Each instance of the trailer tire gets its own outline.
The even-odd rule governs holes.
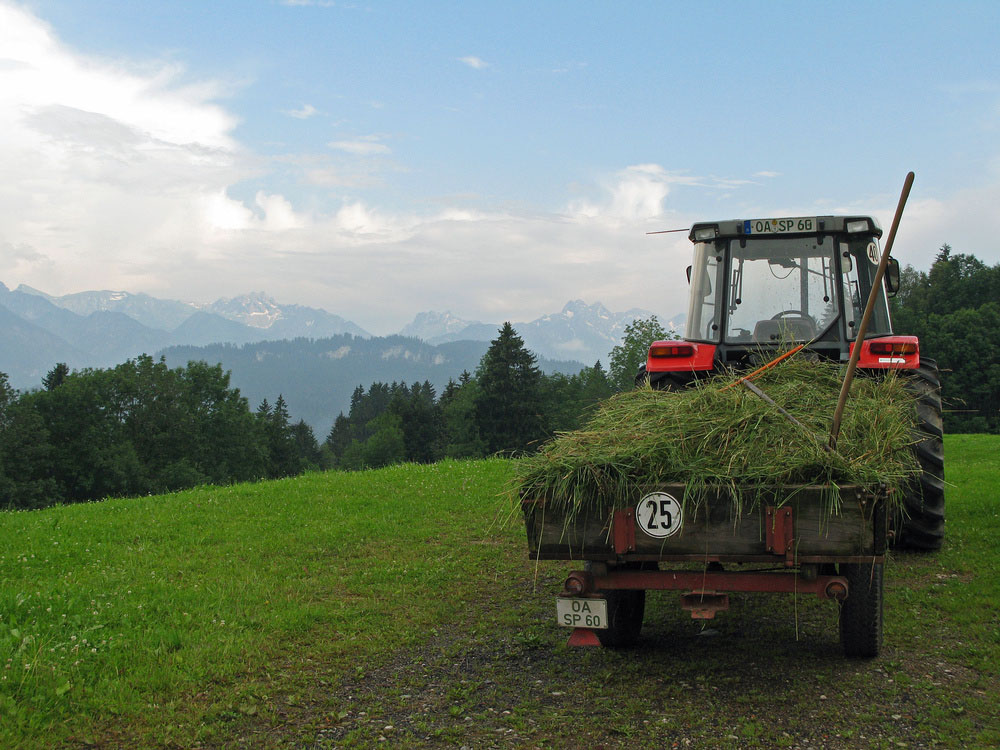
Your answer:
[[[646,590],[637,590],[616,589],[597,591],[607,600],[609,625],[607,629],[594,630],[602,646],[614,648],[627,648],[633,646],[639,638],[644,615]],[[656,563],[626,563],[621,565],[619,569],[656,569]]]
[[[845,654],[849,657],[873,658],[879,655],[882,643],[883,631],[883,593],[884,589],[883,563],[872,564],[840,564],[840,574],[848,580],[848,597],[840,603],[840,638]]]
[[[919,479],[912,482],[903,499],[902,515],[895,519],[896,536],[893,543],[897,548],[921,551],[935,551],[941,548],[945,529],[944,466],[942,409],[938,368],[935,360],[922,357],[918,370],[906,371],[908,376],[907,388],[917,396],[918,432],[913,449],[922,470]]]

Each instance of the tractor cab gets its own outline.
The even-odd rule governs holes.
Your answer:
[[[690,297],[684,342],[656,342],[650,349],[646,373],[655,383],[658,373],[671,373],[670,380],[679,385],[699,371],[743,366],[760,353],[802,343],[822,357],[840,361],[848,361],[881,256],[879,241],[883,230],[871,217],[814,217],[738,220],[696,223],[688,236],[694,244],[693,262],[688,270]],[[861,366],[917,367],[916,338],[893,337],[886,296],[899,288],[899,265],[891,258],[867,331]],[[888,345],[869,350],[876,340]]]

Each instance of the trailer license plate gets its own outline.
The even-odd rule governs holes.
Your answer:
[[[557,597],[557,621],[559,625],[567,627],[576,627],[596,629],[608,629],[607,601],[603,599]]]

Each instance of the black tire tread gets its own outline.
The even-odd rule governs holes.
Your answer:
[[[907,371],[909,388],[917,397],[918,433],[915,437],[914,452],[922,469],[919,481],[913,483],[903,498],[903,515],[897,524],[896,548],[922,551],[936,551],[942,547],[945,528],[945,505],[943,427],[941,412],[940,382],[936,360],[922,357],[918,370]]]
[[[645,605],[645,591],[616,590],[602,592],[607,600],[608,608],[609,628],[594,631],[603,647],[626,648],[633,646],[638,639],[641,629]]]
[[[873,564],[840,564],[840,574],[848,580],[848,596],[840,605],[840,640],[847,657],[873,658],[879,655],[881,649],[883,634],[883,563]]]

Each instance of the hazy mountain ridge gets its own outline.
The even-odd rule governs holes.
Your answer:
[[[12,386],[21,388],[40,384],[42,378],[57,362],[84,361],[85,355],[66,341],[34,323],[24,319],[0,303],[0,366],[0,371],[8,375]]]
[[[331,338],[263,341],[244,345],[216,344],[205,346],[175,346],[161,352],[171,367],[182,366],[193,360],[221,363],[224,370],[231,371],[231,384],[238,387],[254,408],[265,398],[272,403],[279,393],[283,396],[294,419],[304,419],[322,440],[337,415],[349,409],[351,395],[357,386],[368,387],[373,382],[430,382],[439,394],[450,379],[457,380],[463,370],[474,372],[490,344],[484,341],[461,341],[432,345],[416,338],[397,335],[366,338],[343,334]],[[539,358],[539,367],[546,372],[576,373],[585,366],[578,362],[562,362]]]
[[[41,297],[53,304],[82,316],[87,316],[95,312],[104,311],[122,313],[150,328],[171,331],[180,325],[196,311],[197,307],[188,303],[172,300],[159,299],[143,293],[132,294],[128,292],[104,290],[79,292],[58,297],[53,296],[23,284],[14,291]]]
[[[599,302],[589,305],[580,299],[567,302],[561,312],[543,316],[532,321],[511,323],[528,348],[537,353],[557,359],[569,358],[592,364],[599,360],[607,364],[608,354],[622,339],[625,327],[638,318],[650,318],[654,313],[636,307],[624,312],[612,312]],[[432,344],[463,340],[492,341],[502,325],[463,320],[449,312],[439,313],[431,311],[419,313],[400,333],[404,335],[415,335]],[[678,330],[683,320],[683,314],[666,321],[661,321],[668,330]]]
[[[73,368],[110,367],[143,353],[163,354],[172,366],[186,365],[189,360],[204,360],[232,371],[232,382],[255,404],[283,393],[293,415],[305,419],[320,432],[328,428],[336,414],[347,408],[353,388],[377,382],[430,382],[439,390],[464,370],[474,371],[502,325],[465,320],[451,313],[421,312],[399,334],[375,338],[349,320],[320,309],[280,304],[260,291],[200,306],[128,292],[92,291],[56,297],[23,285],[12,291],[0,282],[0,372],[7,373],[14,388],[39,388],[43,376],[59,361]],[[630,321],[653,314],[639,309],[614,314],[600,303],[588,304],[578,300],[567,303],[560,312],[513,325],[545,371],[571,374],[599,360],[607,367],[609,354]]]
[[[0,283],[0,306],[20,323],[12,322],[0,332],[0,370],[8,374],[12,385],[23,388],[38,385],[41,377],[57,362],[64,362],[72,368],[111,366],[145,351],[152,351],[165,345],[171,339],[168,332],[150,328],[123,313],[98,309],[84,316],[51,303],[47,297],[18,289],[12,292]]]
[[[412,322],[399,331],[399,335],[406,336],[413,336],[433,344],[441,343],[446,340],[459,340],[448,338],[454,336],[460,336],[461,332],[470,327],[484,325],[478,322],[468,321],[454,315],[449,310],[442,313],[433,311],[419,312]]]
[[[146,294],[107,290],[82,292],[59,296],[54,296],[23,284],[11,293],[44,299],[52,305],[85,317],[97,312],[119,312],[153,330],[172,332],[188,322],[188,330],[194,327],[189,321],[193,318],[208,321],[207,314],[238,323],[258,333],[243,333],[241,338],[247,340],[279,339],[306,336],[320,337],[349,333],[360,336],[371,335],[355,323],[322,309],[290,304],[280,304],[263,292],[255,292],[231,298],[222,298],[206,305],[156,298]]]
[[[153,353],[174,345],[204,345],[222,342],[244,344],[259,341],[325,337],[346,333],[361,336],[370,335],[354,323],[322,310],[296,305],[280,305],[261,292],[218,301],[202,308],[192,304],[121,291],[88,291],[56,297],[23,284],[12,291],[0,281],[0,305],[13,316],[0,335],[0,371],[8,374],[11,384],[19,388],[38,387],[41,378],[57,362],[64,362],[74,369],[112,366],[143,353]]]
[[[322,309],[292,304],[280,304],[263,292],[254,292],[241,296],[218,300],[203,309],[258,330],[267,332],[266,339],[279,339],[305,337],[321,338],[348,333],[357,336],[370,336],[371,334],[353,322]]]
[[[202,305],[156,298],[147,294],[105,290],[54,296],[22,284],[12,291],[0,283],[0,303],[23,320],[41,327],[58,340],[47,340],[46,351],[55,354],[72,367],[104,367],[143,353],[181,345],[203,346],[215,343],[245,344],[259,341],[304,338],[324,338],[346,334],[363,338],[372,335],[351,321],[319,308],[279,303],[263,292],[254,292]],[[625,327],[636,318],[647,318],[653,313],[636,308],[623,312],[610,312],[602,303],[568,302],[560,312],[513,324],[528,348],[539,356],[557,360],[571,359],[589,364],[607,361],[609,352],[620,341]],[[398,335],[413,336],[433,345],[464,340],[487,342],[494,339],[502,324],[467,320],[449,312],[421,311]],[[0,366],[20,388],[37,385],[37,364],[24,368],[10,348],[0,359]],[[669,329],[675,321],[665,321]]]

